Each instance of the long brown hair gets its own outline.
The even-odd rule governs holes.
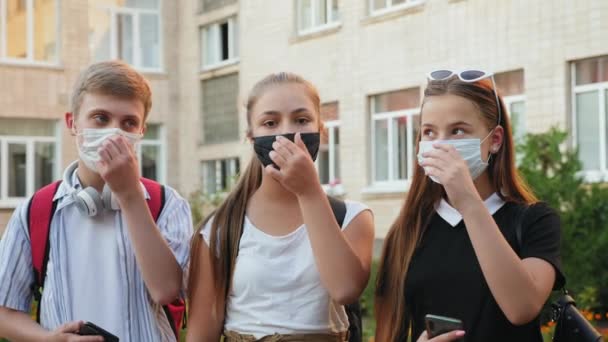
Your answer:
[[[392,225],[386,238],[378,272],[375,295],[376,303],[376,317],[383,317],[378,322],[378,330],[382,332],[382,342],[397,342],[408,334],[407,327],[402,323],[406,321],[405,281],[411,259],[435,210],[435,205],[445,194],[443,187],[433,182],[426,176],[422,167],[415,163],[415,170],[409,191],[398,217]],[[488,79],[473,83],[462,82],[455,77],[447,80],[430,81],[424,93],[423,108],[425,100],[430,97],[450,94],[462,97],[471,101],[478,107],[488,128],[493,129],[498,124],[503,127],[505,133],[501,148],[490,160],[487,172],[493,187],[505,201],[531,204],[538,200],[516,170],[512,133],[504,102],[499,98],[501,113],[500,119],[492,82]],[[421,138],[420,132],[417,138],[418,145]]]
[[[239,248],[248,201],[255,192],[261,186],[263,172],[262,165],[258,158],[253,156],[244,172],[240,175],[236,185],[216,211],[209,215],[199,227],[191,242],[190,262],[188,288],[188,298],[192,300],[193,291],[197,285],[198,273],[200,268],[199,264],[200,250],[202,239],[200,232],[208,221],[212,218],[210,237],[209,256],[212,261],[212,274],[216,297],[214,310],[217,314],[218,305],[225,302],[232,286],[232,279]],[[253,108],[261,96],[270,88],[275,85],[296,84],[303,86],[313,103],[316,116],[320,117],[320,98],[317,90],[311,83],[296,74],[282,72],[267,76],[256,84],[251,91],[246,103],[246,111],[248,127],[247,136],[251,138],[252,116]],[[323,126],[319,117],[319,129]]]

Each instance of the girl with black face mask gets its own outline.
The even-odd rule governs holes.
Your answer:
[[[222,334],[226,341],[253,341],[279,337],[287,341],[345,341],[349,324],[343,305],[356,301],[368,282],[374,235],[373,219],[370,210],[361,203],[346,201],[346,214],[340,227],[319,181],[314,162],[318,150],[321,127],[319,95],[313,85],[296,75],[280,73],[268,76],[255,85],[247,102],[248,137],[253,143],[256,154],[225,201],[199,229],[193,240],[189,281],[190,319],[187,341],[218,341]]]

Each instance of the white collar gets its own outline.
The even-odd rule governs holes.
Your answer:
[[[462,220],[462,215],[454,208],[444,199],[442,198],[440,202],[436,206],[436,211],[442,219],[443,219],[453,227],[456,227]],[[496,193],[491,194],[484,202],[485,207],[487,208],[491,215],[494,215],[506,202]]]

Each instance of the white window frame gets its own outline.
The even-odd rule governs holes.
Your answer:
[[[393,4],[393,0],[385,0],[385,7],[381,9],[374,9],[374,0],[369,0],[369,4],[370,14],[372,17],[377,16],[381,16],[385,14],[417,6],[425,2],[427,0],[408,0],[401,4]]]
[[[503,101],[510,119],[512,119],[511,114],[511,108],[512,104],[519,102],[523,102],[525,107],[526,105],[526,96],[522,94],[520,95],[515,95],[507,96],[503,97]],[[523,134],[523,135],[527,134],[527,111],[525,111],[524,114],[524,122],[523,124],[525,128],[526,126],[526,130]],[[512,125],[512,120],[511,123]]]
[[[221,162],[227,161],[231,164],[229,166],[230,170],[234,171],[234,174],[228,176],[231,177],[237,175],[239,171],[236,170],[236,164],[239,157],[234,156],[220,159],[202,160],[202,163],[209,163],[213,162],[215,165],[215,178],[216,182],[215,187],[216,191],[213,193],[207,193],[208,183],[209,179],[206,164],[203,168],[202,191],[205,195],[210,195],[221,194],[225,192],[220,189],[222,180],[221,170]]]
[[[61,156],[61,144],[58,124],[55,124],[55,136],[0,136],[0,191],[0,208],[14,208],[26,198],[32,195],[36,191],[35,186],[35,147],[36,143],[55,143],[55,153],[53,175],[53,179],[58,179],[60,174]],[[17,144],[26,145],[26,197],[8,197],[8,175],[9,171],[8,148],[8,144]]]
[[[598,92],[599,110],[599,127],[600,131],[599,138],[599,150],[600,170],[589,170],[581,171],[580,174],[586,182],[604,182],[608,181],[608,161],[606,157],[606,151],[608,147],[608,138],[606,133],[607,117],[606,99],[605,97],[608,90],[608,82],[603,82],[580,85],[576,85],[576,62],[571,63],[571,79],[572,99],[571,103],[572,121],[572,146],[577,149],[578,141],[577,125],[576,96],[577,94],[595,91]]]
[[[117,19],[119,15],[131,15],[133,19],[132,21],[133,43],[133,60],[131,64],[136,70],[144,72],[151,72],[156,73],[163,72],[164,68],[164,55],[163,51],[164,43],[163,28],[163,17],[161,11],[163,4],[163,0],[159,0],[157,9],[136,8],[111,6],[98,6],[96,10],[101,11],[107,11],[110,17],[110,24],[109,28],[110,38],[109,46],[110,44],[109,59],[119,59],[118,50],[118,24]],[[156,15],[158,19],[159,52],[159,68],[144,67],[142,64],[142,58],[140,38],[141,38],[140,25],[140,15]]]
[[[326,121],[324,125],[327,131],[328,136],[328,140],[327,144],[328,148],[328,160],[329,168],[328,172],[329,178],[329,183],[325,184],[322,184],[323,189],[328,193],[330,193],[333,195],[340,195],[345,193],[343,186],[341,178],[340,183],[332,184],[338,179],[336,176],[336,155],[339,151],[336,150],[336,141],[335,143],[336,130],[340,129],[340,120]],[[317,161],[317,170],[319,170],[319,166]]]
[[[8,1],[4,0],[0,0],[0,63],[23,65],[46,66],[55,67],[59,65],[60,57],[61,38],[60,31],[61,20],[59,0],[54,0],[56,20],[55,21],[55,50],[56,52],[54,61],[39,61],[34,59],[34,35],[35,29],[34,25],[35,21],[34,14],[34,0],[26,0],[26,58],[16,58],[7,56],[7,31],[6,27],[7,15],[7,9]]]
[[[394,119],[402,117],[414,117],[420,114],[420,108],[407,109],[403,110],[387,112],[373,113],[375,106],[375,95],[370,100],[371,108],[371,152],[372,156],[371,173],[371,183],[373,188],[389,192],[393,192],[397,191],[402,192],[409,186],[414,171],[412,166],[415,160],[414,155],[415,147],[414,124],[412,119],[408,119],[406,129],[407,135],[410,139],[406,145],[406,149],[408,164],[406,179],[396,179],[394,173],[394,168],[393,151],[394,147],[392,143],[393,139],[393,131]],[[377,181],[376,178],[376,121],[388,120],[388,134],[387,138],[388,142],[388,180],[384,181]]]
[[[239,62],[238,47],[239,42],[238,21],[237,16],[232,16],[216,22],[200,26],[199,33],[201,45],[200,46],[200,65],[201,71],[207,71],[238,63]],[[207,30],[215,30],[219,36],[219,26],[224,23],[228,23],[228,59],[221,61],[208,64],[205,57],[207,46]],[[220,60],[219,54],[221,50],[221,45],[219,49],[216,46],[216,54],[213,60]],[[221,39],[217,41],[221,43]]]
[[[139,164],[140,170],[140,175],[143,171],[142,158],[142,147],[147,146],[152,146],[159,147],[159,160],[156,161],[158,170],[158,178],[156,181],[160,183],[166,183],[166,157],[165,130],[164,126],[160,124],[151,124],[158,126],[158,130],[159,136],[155,139],[142,139],[138,145],[137,150],[137,157],[140,162]]]
[[[302,36],[332,29],[340,26],[341,24],[339,20],[333,21],[334,14],[334,10],[332,4],[332,0],[311,0],[311,27],[302,29],[301,26],[301,14],[299,11],[301,7],[299,3],[303,0],[296,0],[296,17],[297,31],[298,35]],[[316,23],[317,18],[315,15],[317,8],[321,1],[325,1],[326,10],[328,21],[325,23]],[[339,9],[338,14],[339,16]]]

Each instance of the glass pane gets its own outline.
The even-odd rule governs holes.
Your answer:
[[[334,129],[334,142],[335,146],[334,153],[335,162],[334,169],[334,175],[335,179],[332,180],[336,181],[334,180],[340,180],[341,183],[340,162],[340,131],[338,127],[337,127],[335,128]]]
[[[238,74],[234,74],[226,76],[218,77],[208,80],[202,81],[202,105],[201,118],[203,134],[203,142],[206,144],[219,143],[238,140],[239,136],[238,111],[237,103],[238,91]]]
[[[158,9],[159,7],[159,0],[126,0],[125,4],[123,5],[126,7],[132,8],[149,9]]]
[[[305,30],[310,28],[313,26],[312,19],[312,0],[300,0],[299,3],[298,13],[299,15],[299,30]]]
[[[36,136],[53,137],[55,136],[56,122],[51,120],[33,119],[22,119],[0,118],[0,136]]]
[[[406,2],[410,0],[392,0],[392,6],[395,6],[406,3]]]
[[[160,155],[160,146],[148,145],[141,145],[141,167],[142,177],[150,179],[159,181]]]
[[[7,57],[16,58],[27,58],[27,11],[23,3],[19,0],[8,0],[6,1],[0,1],[2,5],[6,4],[6,49]]]
[[[141,36],[140,41],[142,66],[148,68],[160,68],[160,49],[159,26],[159,16],[155,14],[142,14],[140,17],[140,32]]]
[[[34,56],[35,60],[49,62],[55,62],[57,57],[56,49],[57,47],[57,34],[56,1],[46,0],[48,1],[34,1],[35,6],[34,17]]]
[[[395,91],[374,96],[374,104],[373,113],[378,113],[389,112],[407,109],[418,108],[420,103],[420,92],[418,87],[410,89]]]
[[[576,85],[604,82],[608,82],[608,56],[602,56],[604,57],[593,58],[577,61],[575,65]]]
[[[599,99],[598,101],[599,94],[596,90],[592,92],[581,93],[576,95],[576,109],[577,131],[577,139],[579,154],[584,170],[600,170],[599,155],[599,145],[600,141],[599,134]]]
[[[51,183],[54,181],[55,159],[55,143],[41,143],[35,143],[35,190],[39,189],[46,185]]]
[[[26,197],[26,144],[9,144],[8,147],[8,189],[8,197]]]
[[[332,1],[331,8],[331,18],[330,18],[332,22],[336,22],[339,21],[340,18],[339,13],[338,0],[330,0]]]
[[[372,0],[372,11],[382,9],[386,7],[386,0]]]
[[[407,143],[408,139],[407,134],[407,121],[411,119],[405,116],[403,117],[395,118],[393,125],[393,154],[392,158],[393,162],[393,173],[396,179],[407,179],[408,162],[407,149]]]
[[[516,144],[518,143],[522,143],[524,137],[526,133],[525,110],[525,101],[517,101],[519,102],[514,102],[510,105],[509,112],[511,121],[511,125]]]
[[[156,140],[160,139],[160,125],[158,124],[148,124],[143,139],[146,140]]]
[[[203,185],[204,183],[204,192],[208,194],[212,194],[217,192],[217,187],[216,170],[215,165],[216,165],[215,161],[207,161],[203,162],[204,174]]]
[[[118,54],[118,58],[126,62],[126,63],[133,64],[133,19],[131,15],[127,14],[117,14],[117,40],[118,44],[117,48]]]
[[[205,59],[204,57],[205,65],[211,65],[219,62],[219,53],[218,49],[219,47],[219,32],[218,25],[210,25],[205,31]]]
[[[329,145],[324,144],[320,146],[320,148],[317,160],[318,167],[318,171],[321,184],[329,184],[330,180],[329,171],[330,165],[329,161],[330,159],[329,150]]]
[[[232,53],[231,58],[235,58],[239,56],[239,31],[238,20],[239,19],[235,18],[231,21],[233,28],[233,40],[231,43],[232,49]]]
[[[220,35],[220,42],[221,40],[220,48],[221,46],[220,55],[220,60],[223,61],[227,60],[230,58],[229,53],[229,31],[228,22],[226,22],[219,25]]]
[[[374,122],[375,130],[375,146],[374,155],[375,181],[387,181],[388,179],[388,120],[377,120]]]
[[[327,11],[327,5],[326,0],[318,0],[317,3],[315,17],[315,24],[316,26],[325,24],[328,22]]]
[[[110,35],[111,17],[109,11],[96,8],[92,5],[89,11],[89,43],[92,59],[97,62],[111,59],[110,58]]]

